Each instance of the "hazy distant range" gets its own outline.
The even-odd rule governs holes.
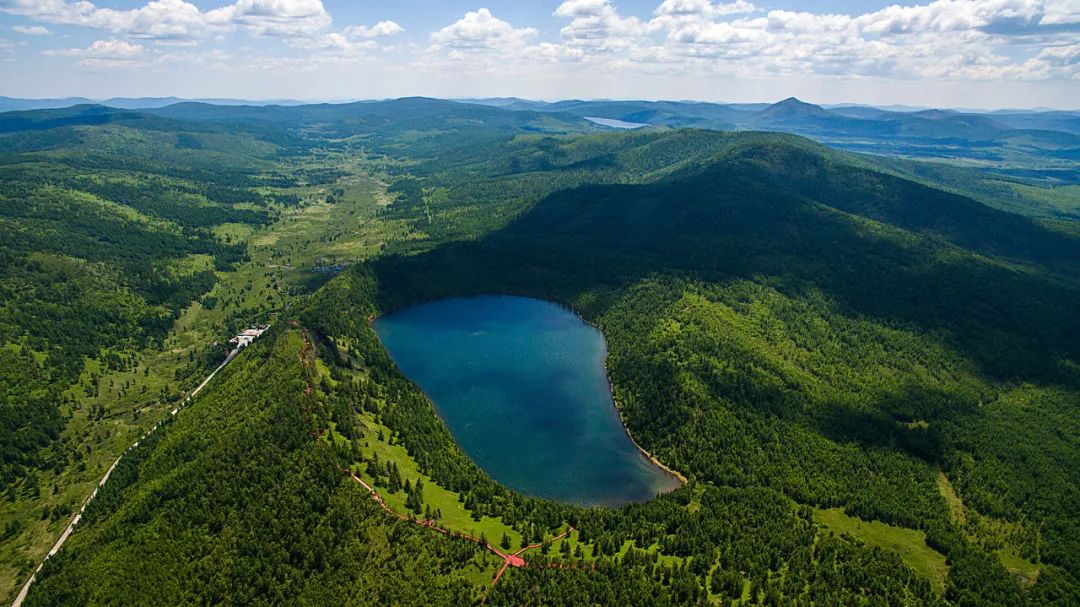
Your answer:
[[[780,131],[800,135],[839,149],[903,158],[957,163],[1014,178],[1037,181],[1049,185],[1080,185],[1080,111],[1035,109],[983,111],[847,104],[821,106],[791,98],[775,103],[711,103],[688,101],[603,100],[539,101],[505,97],[501,98],[457,99],[448,101],[512,112],[560,114],[563,118],[584,120],[612,129],[634,128]],[[374,100],[349,102],[341,100],[322,104],[300,100],[182,99],[178,97],[90,99],[86,98],[24,99],[1,97],[0,131],[24,128],[44,118],[38,112],[75,106],[74,113],[99,113],[106,107],[124,111],[208,114],[227,119],[235,106],[258,107],[255,115],[267,118],[303,105],[317,111],[364,113],[364,109],[378,104]],[[78,116],[67,118],[78,123]]]
[[[214,98],[184,98],[172,96],[160,97],[116,97],[105,99],[82,97],[44,98],[21,98],[0,96],[0,112],[65,108],[78,105],[93,104],[122,109],[154,109],[184,102],[193,102],[231,106],[235,105],[266,106],[270,105],[293,106],[317,103],[347,103],[363,100],[355,99],[323,100]],[[529,105],[539,108],[565,102],[534,101],[512,97],[476,98],[453,99],[457,101],[500,107]],[[879,105],[852,103],[822,104],[824,108],[865,108],[896,112],[914,112],[931,109],[929,106]],[[990,110],[962,108],[949,108],[957,112],[991,114],[1063,111],[1050,108],[1039,107]],[[739,107],[746,109],[763,109],[772,103],[711,103],[695,101],[672,101],[667,103],[680,104],[721,105]],[[588,100],[592,103],[614,101],[605,99]]]

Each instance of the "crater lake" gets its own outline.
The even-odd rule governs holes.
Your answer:
[[[482,296],[441,300],[412,306],[375,319],[374,329],[400,369],[426,392],[459,445],[478,465],[499,482],[522,493],[578,504],[613,506],[644,500],[677,487],[681,481],[651,461],[630,439],[615,408],[605,370],[606,346],[601,332],[564,307],[544,300],[509,296]]]

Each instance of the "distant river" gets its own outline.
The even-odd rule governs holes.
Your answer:
[[[523,493],[579,504],[615,506],[647,499],[678,486],[679,481],[648,460],[630,441],[615,410],[604,370],[606,351],[602,334],[570,311],[547,301],[502,295],[450,299],[418,305],[378,318],[373,327],[399,367],[428,394],[460,446],[481,467],[499,482]]]

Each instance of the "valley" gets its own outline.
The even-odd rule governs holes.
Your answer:
[[[215,269],[207,256],[192,256],[182,261],[194,270],[214,271],[215,286],[178,313],[172,327],[163,333],[161,345],[133,349],[122,344],[101,351],[102,358],[87,356],[79,379],[60,397],[69,401],[66,425],[57,442],[77,455],[74,463],[37,473],[32,482],[49,490],[28,490],[25,484],[8,486],[9,498],[0,505],[0,516],[7,530],[0,544],[0,587],[9,599],[38,564],[104,473],[107,467],[145,431],[157,424],[225,357],[228,337],[244,327],[273,319],[300,295],[331,276],[313,270],[338,263],[351,264],[372,254],[402,228],[375,218],[384,204],[381,185],[352,163],[333,193],[324,186],[292,187],[287,193],[298,198],[297,206],[280,206],[280,217],[271,225],[255,226],[244,223],[222,223],[213,229],[223,242],[251,242],[248,259],[225,271]],[[298,170],[318,170],[330,164],[325,161],[301,162]],[[126,359],[119,368],[107,361],[118,354]],[[9,351],[17,353],[20,346],[9,342]],[[355,240],[341,241],[347,230]]]

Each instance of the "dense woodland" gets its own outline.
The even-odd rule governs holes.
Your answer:
[[[153,344],[183,307],[210,288],[215,274],[245,259],[243,242],[227,242],[207,229],[228,222],[262,225],[275,220],[275,194],[259,183],[333,183],[339,172],[283,175],[272,162],[318,146],[360,154],[385,173],[391,203],[380,214],[424,236],[392,241],[384,254],[340,274],[279,318],[272,331],[245,352],[189,407],[126,458],[69,543],[30,592],[29,604],[469,604],[486,597],[487,604],[1039,605],[1080,603],[1080,323],[1080,239],[1070,225],[998,210],[1025,204],[1024,190],[1003,190],[972,171],[942,171],[839,152],[791,135],[680,130],[603,133],[564,116],[407,100],[396,108],[325,109],[172,107],[149,116],[89,116],[103,125],[42,127],[44,133],[118,131],[150,147],[180,121],[198,121],[170,146],[207,153],[167,171],[105,165],[99,156],[46,160],[60,165],[49,178],[27,157],[3,166],[0,234],[6,235],[1,279],[4,391],[4,456],[8,483],[42,462],[40,451],[63,427],[51,378],[78,376],[81,358],[117,344]],[[428,299],[478,293],[512,293],[560,301],[603,328],[616,400],[636,441],[691,482],[670,494],[619,509],[583,508],[520,495],[495,483],[458,448],[423,393],[397,370],[369,325],[369,317]],[[407,493],[411,511],[424,512],[424,491],[383,463],[365,459],[357,414],[374,415],[432,481],[453,492],[474,517],[496,516],[525,538],[541,539],[572,524],[582,551],[538,555],[488,589],[498,560],[469,542],[441,536],[388,515],[341,473],[349,465],[371,470],[380,486]],[[814,511],[825,508],[919,532],[948,565],[944,588],[935,588],[897,555],[815,523]],[[246,160],[216,167],[215,142],[241,137]],[[1037,579],[1018,579],[1003,554],[1038,565]],[[194,256],[211,260],[200,272],[176,261]],[[955,490],[963,517],[940,486],[943,475]],[[25,132],[15,130],[9,145],[25,146]]]

